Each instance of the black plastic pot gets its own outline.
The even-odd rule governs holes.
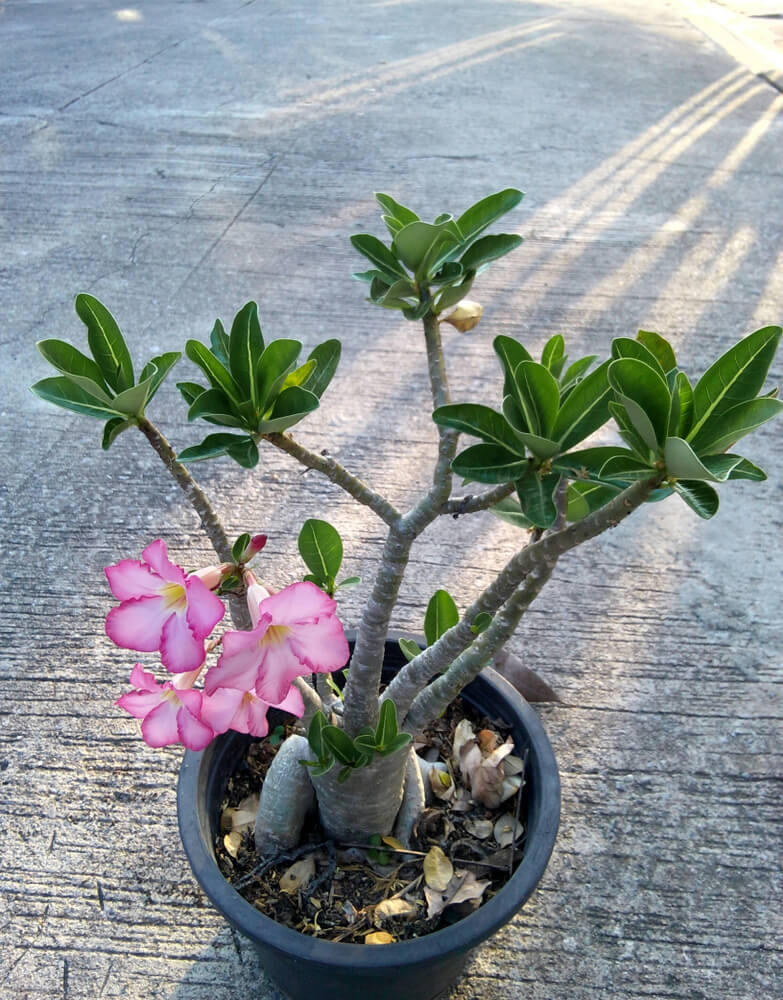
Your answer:
[[[537,715],[504,678],[487,668],[461,695],[488,717],[501,719],[510,727],[518,754],[528,753],[523,806],[527,829],[523,858],[506,886],[473,914],[444,929],[415,940],[379,946],[327,942],[302,935],[262,915],[233,889],[218,869],[213,846],[219,823],[219,811],[227,780],[246,750],[249,737],[226,732],[201,752],[186,751],[178,782],[178,809],[180,833],[192,870],[203,890],[230,924],[253,943],[270,978],[294,1000],[364,1000],[431,1000],[442,995],[458,977],[473,949],[509,921],[529,898],[543,874],[554,845],[560,814],[560,782],[554,755]],[[385,667],[395,672],[404,662],[395,639],[387,640]]]

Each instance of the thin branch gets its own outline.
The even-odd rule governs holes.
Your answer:
[[[439,512],[441,515],[448,514],[452,515],[455,519],[464,514],[469,514],[489,509],[512,494],[515,488],[514,483],[505,483],[497,486],[492,489],[477,495],[469,495],[464,497],[447,500],[442,506]]]
[[[302,695],[305,707],[305,711],[300,721],[306,730],[314,715],[319,711],[323,711],[323,706],[321,698],[313,687],[302,677],[295,677],[292,683]]]
[[[349,472],[331,457],[317,454],[295,441],[291,436],[280,433],[262,435],[271,444],[290,455],[306,467],[318,471],[344,490],[356,500],[369,508],[390,527],[397,524],[401,517],[400,513],[385,497],[374,491],[361,480]]]

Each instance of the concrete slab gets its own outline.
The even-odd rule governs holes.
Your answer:
[[[48,371],[32,345],[43,336],[83,337],[71,301],[82,289],[103,298],[119,318],[138,358],[179,347],[254,296],[269,336],[344,340],[341,379],[300,433],[405,505],[423,485],[434,444],[419,333],[366,305],[349,275],[359,264],[347,240],[351,232],[381,230],[370,192],[387,189],[431,216],[513,183],[529,193],[513,221],[527,244],[484,276],[476,290],[487,311],[479,333],[447,338],[454,393],[497,403],[498,382],[490,338],[510,332],[537,350],[553,332],[565,332],[573,352],[607,351],[611,337],[645,327],[669,334],[687,368],[783,313],[782,96],[687,19],[680,2],[651,5],[636,0],[436,2],[432,0],[292,0],[284,6],[226,0],[117,4],[0,1],[0,226],[2,501],[0,807],[3,898],[0,995],[17,1000],[224,1000],[242,994],[279,1000],[246,946],[231,934],[194,885],[179,845],[173,799],[179,751],[151,752],[113,704],[131,664],[100,632],[108,603],[101,567],[158,536],[183,560],[208,559],[208,547],[153,454],[127,434],[101,455],[98,424],[48,408],[26,390]],[[544,882],[521,915],[474,959],[454,1000],[584,1000],[587,996],[756,999],[781,995],[778,843],[780,734],[781,437],[770,427],[746,451],[769,471],[770,482],[725,489],[719,516],[703,525],[673,499],[577,554],[529,614],[513,646],[559,690],[564,703],[541,710],[561,765],[564,791],[562,833]],[[197,469],[232,531],[267,530],[269,578],[280,585],[290,579],[295,533],[305,516],[330,516],[346,538],[346,566],[369,580],[383,538],[374,520],[275,452],[249,477],[224,462]],[[420,608],[434,588],[446,585],[462,603],[516,547],[512,529],[483,516],[436,524],[422,541],[394,625],[420,630]],[[201,439],[184,418],[172,383],[156,399],[153,416],[179,448]],[[354,618],[364,589],[345,597],[345,619]],[[451,564],[456,544],[466,547],[465,570]]]

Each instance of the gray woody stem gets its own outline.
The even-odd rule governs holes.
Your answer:
[[[288,435],[273,433],[264,436],[266,440],[295,459],[308,468],[317,470],[361,503],[369,508],[390,527],[399,521],[401,515],[392,504],[381,495],[375,492],[358,478],[350,473],[332,458],[311,452]]]
[[[457,657],[471,646],[485,650],[494,637],[495,642],[484,656],[483,663],[508,639],[498,639],[498,633],[489,629],[477,640],[469,627],[480,612],[494,613],[508,601],[521,584],[527,584],[528,575],[540,580],[527,603],[531,601],[548,577],[554,564],[563,553],[614,526],[643,502],[660,483],[660,477],[633,484],[602,508],[578,522],[533,541],[513,557],[495,579],[468,609],[458,624],[444,633],[438,641],[417,656],[400,671],[383,695],[394,700],[400,717],[404,719],[408,709],[431,678],[446,669]],[[520,592],[522,601],[527,591],[526,585]],[[520,618],[527,605],[518,612]]]
[[[374,585],[360,624],[346,684],[344,704],[344,726],[349,735],[356,735],[363,727],[377,725],[379,695],[385,642],[413,541],[439,514],[451,491],[452,481],[451,465],[456,449],[458,433],[446,428],[439,428],[439,450],[431,489],[406,515],[391,525]],[[430,379],[434,406],[444,405],[450,400],[437,318],[429,313],[423,321]]]
[[[464,514],[487,510],[512,494],[515,488],[513,483],[505,483],[497,486],[492,489],[477,495],[469,495],[465,497],[448,499],[441,507],[440,514],[450,514],[456,518]]]

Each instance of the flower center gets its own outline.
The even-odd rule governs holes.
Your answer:
[[[280,645],[285,642],[288,636],[292,631],[291,627],[282,625],[270,625],[260,641],[260,646],[265,647]]]
[[[170,583],[163,586],[159,592],[164,602],[164,607],[168,610],[179,612],[184,611],[187,605],[185,587],[179,584]]]

